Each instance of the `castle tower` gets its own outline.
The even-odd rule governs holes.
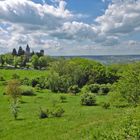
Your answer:
[[[27,43],[26,50],[25,54],[28,56],[30,56],[30,48],[28,44]]]

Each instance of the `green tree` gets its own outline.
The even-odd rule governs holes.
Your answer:
[[[21,57],[17,56],[15,56],[14,59],[14,66],[16,69],[19,64],[20,66],[21,61]]]
[[[7,86],[6,89],[6,94],[9,95],[10,99],[11,109],[12,109],[12,113],[15,119],[17,119],[18,115],[18,110],[19,112],[18,107],[19,100],[21,97],[20,82],[17,80],[13,80],[9,81]]]
[[[5,54],[5,60],[6,64],[11,65],[13,65],[14,58],[13,55],[9,54]]]
[[[126,72],[125,70],[123,74],[122,75],[122,76],[116,85],[116,86],[115,90],[122,95],[120,96],[125,99],[129,104],[134,105],[138,105],[140,101],[140,64],[138,63],[135,64],[131,66],[128,66]]]
[[[31,62],[34,68],[37,69],[38,69],[38,63],[39,59],[37,55],[33,55],[31,59]]]
[[[0,61],[2,67],[5,63],[5,56],[4,55],[0,55]]]
[[[48,62],[47,64],[47,57],[45,56],[41,56],[38,61],[38,66],[39,64],[40,69],[47,66]]]

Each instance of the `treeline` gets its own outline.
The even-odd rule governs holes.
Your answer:
[[[11,67],[16,68],[30,68],[39,69],[46,68],[46,67],[48,64],[48,62],[53,60],[53,58],[51,58],[48,56],[34,54],[29,56],[25,55],[22,55],[18,56],[20,55],[5,54],[4,55],[0,55],[0,64],[1,68],[13,68]]]
[[[18,50],[17,50],[14,48],[12,52],[7,54],[4,54],[0,55],[0,63],[1,67],[7,67],[24,68],[32,68],[32,67],[36,69],[43,68],[41,67],[46,67],[47,63],[46,58],[48,57],[44,56],[44,50],[40,50],[40,52],[36,52],[32,51],[31,53],[31,50],[28,44],[27,45],[25,50],[20,46]]]

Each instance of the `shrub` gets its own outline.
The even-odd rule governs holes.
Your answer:
[[[102,105],[103,108],[105,109],[109,109],[110,105],[110,103],[106,102],[105,101]]]
[[[127,107],[129,105],[127,101],[123,98],[119,92],[109,92],[109,103],[113,106],[119,108],[123,107]]]
[[[64,113],[65,112],[63,108],[59,107],[55,107],[51,113],[52,116],[55,117],[62,117],[62,116]]]
[[[110,85],[106,84],[104,84],[100,85],[100,87],[99,94],[102,95],[107,95],[109,93],[110,89]]]
[[[0,76],[0,81],[5,81],[4,77],[2,76]]]
[[[12,75],[12,79],[20,79],[20,76],[19,75],[15,73],[15,74]]]
[[[80,92],[80,90],[78,86],[79,85],[72,85],[74,86],[70,86],[68,90],[68,92],[75,94],[75,95]]]
[[[49,112],[48,108],[45,112],[44,110],[40,108],[39,118],[42,119],[50,117],[49,116]]]
[[[35,89],[39,91],[40,89],[41,91],[40,85],[38,83],[35,87]]]
[[[90,92],[89,87],[90,86],[86,85],[82,87],[81,92],[81,93],[85,94],[83,93],[87,93]]]
[[[12,113],[15,119],[17,119],[19,110],[18,111],[18,106],[19,100],[21,96],[20,82],[17,80],[12,80],[10,81],[9,81],[7,86],[6,89],[6,94],[9,95],[10,99],[9,101],[10,101]]]
[[[31,96],[35,95],[34,89],[32,87],[28,86],[21,86],[21,95],[27,96]]]
[[[90,93],[86,93],[82,95],[81,99],[81,103],[82,105],[91,106],[96,105],[96,98],[94,94]]]
[[[39,85],[39,78],[34,78],[36,79],[32,79],[31,83],[32,87],[35,87],[38,83]]]
[[[100,88],[100,85],[98,84],[93,84],[89,85],[89,91],[92,93],[98,93]]]
[[[21,82],[24,86],[25,85],[29,86],[31,82],[29,78],[25,77],[25,78],[21,80]]]
[[[66,96],[62,95],[60,97],[60,102],[62,103],[66,102]]]

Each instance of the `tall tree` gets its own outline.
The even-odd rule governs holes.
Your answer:
[[[35,69],[39,68],[38,67],[38,61],[39,59],[37,55],[33,55],[31,59],[32,64]]]
[[[39,63],[38,61],[40,69],[47,66],[47,57],[43,56],[42,55],[39,59]]]
[[[6,89],[6,94],[9,95],[10,99],[10,102],[13,115],[16,120],[18,116],[18,103],[20,102],[18,102],[21,96],[20,82],[17,80],[12,80],[10,81],[9,81],[7,86]]]

